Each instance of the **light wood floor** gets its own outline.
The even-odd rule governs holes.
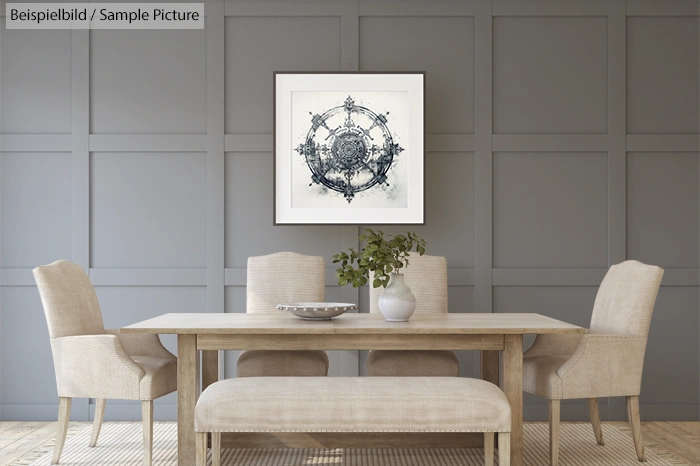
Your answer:
[[[648,440],[672,452],[681,459],[686,461],[693,466],[700,466],[700,422],[643,422],[643,433]],[[56,432],[56,422],[8,422],[0,422],[0,466],[6,465],[25,455],[52,438]]]

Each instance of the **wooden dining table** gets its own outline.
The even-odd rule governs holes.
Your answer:
[[[586,332],[583,328],[538,314],[518,313],[472,313],[416,314],[407,322],[386,322],[381,314],[350,313],[325,321],[308,321],[280,312],[250,314],[234,313],[219,314],[189,313],[166,314],[122,328],[121,332],[127,334],[177,334],[178,360],[178,466],[192,466],[195,462],[194,410],[200,390],[200,366],[198,352],[202,351],[201,364],[202,390],[219,379],[219,350],[481,350],[481,378],[501,385],[512,407],[511,466],[522,466],[523,430],[523,334],[581,334]],[[499,368],[502,374],[499,381]]]

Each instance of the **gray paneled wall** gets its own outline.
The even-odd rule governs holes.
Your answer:
[[[97,288],[107,327],[121,326],[165,312],[244,312],[246,257],[285,250],[325,256],[328,268],[327,297],[367,304],[367,291],[335,286],[330,255],[356,244],[360,226],[272,226],[272,71],[427,71],[426,225],[413,228],[427,239],[429,253],[448,256],[451,312],[536,312],[587,326],[597,288],[608,266],[631,257],[667,268],[651,328],[642,393],[642,416],[647,419],[698,419],[700,415],[700,189],[698,4],[694,2],[505,2],[317,1],[207,3],[205,31],[7,31],[0,32],[0,209],[0,415],[4,419],[55,419],[56,393],[47,332],[30,268],[64,257],[85,266]],[[363,355],[339,352],[332,355],[332,374],[363,374]],[[107,416],[113,419],[139,419],[138,405],[110,403]],[[604,419],[624,419],[623,400],[612,399],[601,406]],[[543,419],[547,409],[542,400],[526,397],[526,418]],[[476,354],[460,354],[463,376],[478,375]],[[565,418],[587,419],[584,403],[564,403]],[[160,400],[155,416],[173,419],[175,398]],[[88,400],[75,400],[74,419],[92,416]],[[229,353],[221,364],[222,375],[234,377],[236,353]],[[165,336],[165,345],[174,350],[175,340]]]

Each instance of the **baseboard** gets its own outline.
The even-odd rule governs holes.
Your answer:
[[[561,421],[589,421],[590,419],[587,402],[579,400],[563,400],[561,404]],[[541,403],[534,403],[524,404],[523,417],[525,421],[548,421],[548,417],[549,407],[546,399]],[[602,421],[607,421],[607,412],[606,405],[601,405],[599,409]]]
[[[10,404],[2,403],[0,407],[0,421],[56,421],[58,413],[58,403],[36,404]],[[135,401],[108,400],[105,412],[105,421],[141,421],[141,402]],[[94,417],[95,404],[88,404],[88,399],[72,399],[71,421],[92,421]],[[177,421],[177,403],[160,403],[156,402],[154,408],[154,421]]]
[[[640,414],[642,421],[700,421],[700,403],[689,404],[663,403],[642,403],[640,406]]]
[[[673,403],[641,403],[640,408],[641,421],[700,421],[700,404],[696,403],[677,404]],[[561,421],[590,421],[590,418],[586,400],[561,400]],[[624,409],[625,402],[623,398],[613,398],[615,405],[607,403],[606,399],[600,399],[599,409],[602,422],[610,421],[626,421],[626,415],[619,416],[617,404],[621,403]],[[542,402],[524,403],[524,421],[548,421],[548,403],[546,399]]]
[[[104,418],[105,421],[140,421],[142,417],[142,403],[138,401],[107,400]],[[154,421],[177,421],[177,403],[160,403],[156,402],[154,405]],[[89,419],[94,421],[95,404],[89,405]]]
[[[56,421],[58,414],[58,402],[54,403],[38,404],[8,404],[6,403],[0,404],[0,420],[5,421]],[[87,399],[72,399],[70,421],[88,421],[89,412]]]
[[[700,421],[700,404],[696,403],[680,404],[657,404],[641,404],[640,409],[642,420],[649,421]],[[0,407],[0,420],[7,421],[56,421],[58,412],[58,403],[34,404],[12,404],[2,403]],[[105,421],[141,421],[141,402],[111,400],[106,403]],[[589,416],[587,405],[583,400],[564,400],[562,404],[562,421],[589,421]],[[93,421],[95,404],[88,405],[85,399],[73,399],[71,414],[71,421]],[[548,417],[548,403],[544,400],[540,403],[528,403],[524,405],[524,420],[529,421],[546,421]],[[175,421],[177,417],[177,403],[160,403],[156,402],[154,409],[154,419],[158,421]],[[600,412],[602,421],[621,421],[625,419],[609,419],[605,403],[601,403]]]

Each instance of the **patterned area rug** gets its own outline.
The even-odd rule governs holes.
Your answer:
[[[305,466],[309,465],[340,466],[483,466],[483,450],[479,449],[231,449],[222,451],[222,461],[225,466]],[[104,423],[97,448],[88,448],[91,429],[89,425],[74,426],[70,429],[60,464],[64,466],[142,466],[142,432],[140,423]],[[591,425],[584,423],[562,425],[560,439],[560,466],[639,466],[629,432],[611,425],[603,425],[605,446],[597,446],[594,440]],[[548,426],[544,424],[529,424],[525,426],[524,451],[524,466],[548,466]],[[172,423],[155,423],[153,466],[176,466],[176,425]],[[8,466],[50,466],[53,440]],[[647,466],[687,465],[683,461],[647,442],[646,446]]]

